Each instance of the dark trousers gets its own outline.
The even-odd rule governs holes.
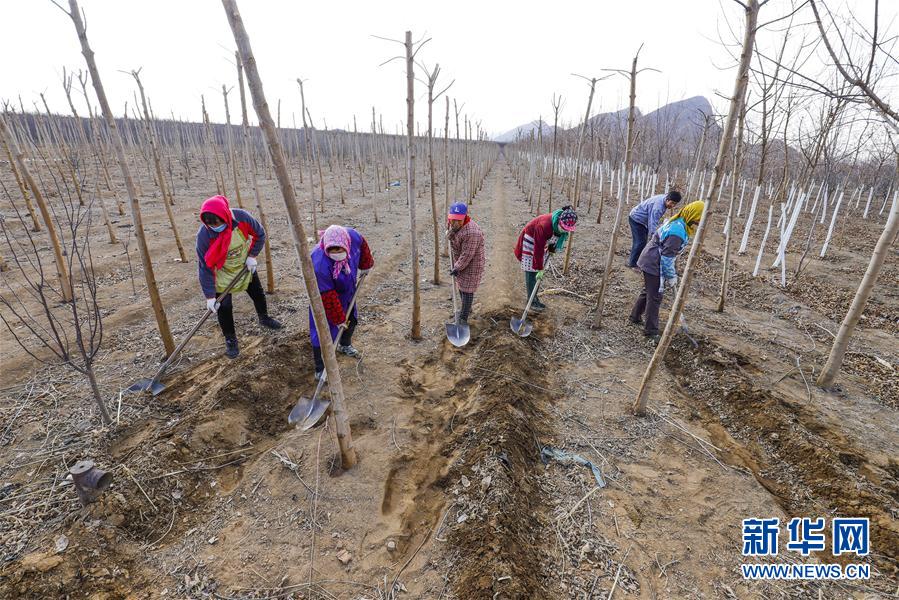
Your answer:
[[[226,338],[235,338],[236,334],[233,317],[233,311],[232,294],[229,293],[220,300],[220,304],[217,314],[218,321],[223,333]],[[257,273],[253,273],[250,283],[246,291],[252,300],[254,304],[257,315],[261,317],[267,315],[267,303],[264,291]]]
[[[645,320],[644,331],[646,335],[658,335],[659,331],[659,312],[663,296],[663,293],[659,291],[661,279],[659,275],[653,275],[643,272],[644,282],[644,287],[637,299],[633,307],[630,317],[633,322],[638,322],[645,312]]]
[[[338,345],[350,345],[353,333],[358,323],[358,318],[354,315],[350,315],[348,323],[348,327],[342,333],[337,342]],[[313,354],[316,373],[324,370],[324,363],[320,347],[313,346]]]
[[[537,284],[537,272],[525,271],[525,277],[526,291],[527,295],[526,300],[530,298],[530,295]],[[539,295],[535,295],[533,303],[539,306],[543,304],[539,301]]]
[[[459,316],[461,320],[467,321],[469,317],[473,303],[474,293],[469,293],[460,291],[460,295],[462,300],[461,304],[462,304]]]
[[[628,218],[632,235],[632,247],[628,262],[628,267],[636,267],[638,259],[648,240],[648,228],[643,225],[636,222],[630,217]]]

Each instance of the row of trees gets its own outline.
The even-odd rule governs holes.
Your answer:
[[[552,210],[554,191],[576,206],[581,202],[580,181],[586,186],[586,212],[590,213],[598,195],[597,221],[601,222],[604,197],[618,198],[602,279],[598,284],[595,321],[600,326],[624,207],[631,204],[634,189],[639,199],[668,190],[671,183],[679,182],[689,202],[696,196],[706,201],[706,214],[695,236],[664,334],[647,369],[634,408],[639,413],[644,412],[652,380],[668,348],[688,295],[690,279],[710,226],[720,226],[725,237],[717,311],[725,310],[733,239],[740,235],[739,254],[748,253],[751,232],[765,224],[752,275],[758,275],[769,237],[777,238],[771,268],[780,268],[780,285],[788,286],[787,253],[791,240],[797,255],[789,282],[799,281],[813,245],[816,226],[823,232],[814,256],[825,257],[837,223],[848,218],[886,222],[865,275],[833,345],[832,352],[817,381],[822,388],[832,385],[854,328],[875,283],[888,249],[897,236],[899,165],[899,118],[879,92],[896,68],[891,53],[897,38],[879,34],[879,5],[874,1],[870,27],[863,30],[860,19],[841,20],[820,1],[795,2],[786,13],[762,24],[757,17],[764,2],[735,0],[746,14],[741,36],[735,36],[736,83],[721,127],[715,114],[698,114],[694,127],[684,129],[682,115],[658,113],[640,121],[635,105],[638,52],[629,71],[619,71],[630,81],[630,104],[625,121],[624,111],[589,117],[597,79],[591,79],[585,119],[577,131],[543,130],[543,123],[525,139],[519,138],[507,152],[512,159],[512,170],[533,211]],[[772,25],[773,53],[763,49],[756,42],[759,32]],[[805,71],[816,51],[822,71],[812,74]],[[561,101],[553,96],[554,120],[557,124]],[[713,167],[710,172],[708,149],[717,145]],[[581,160],[586,131],[589,157]],[[767,207],[767,222],[754,218]],[[800,233],[797,226],[802,216],[807,231]],[[718,212],[725,213],[716,225],[710,225]]]
[[[414,225],[414,210],[425,192],[429,193],[434,245],[434,281],[438,284],[443,214],[451,201],[474,198],[498,152],[494,144],[486,142],[486,132],[453,101],[453,124],[447,97],[441,139],[433,115],[434,104],[448,89],[437,85],[440,68],[412,64],[413,88],[416,75],[428,89],[428,128],[421,132],[413,120],[395,133],[388,133],[373,107],[369,131],[317,128],[307,102],[309,89],[297,78],[302,128],[280,128],[280,101],[276,120],[264,100],[250,49],[240,47],[237,5],[224,3],[239,46],[234,58],[241,110],[240,125],[230,123],[234,89],[222,85],[227,123],[219,126],[208,122],[206,99],[201,97],[203,123],[157,118],[138,69],[127,73],[135,82],[135,100],[119,118],[113,115],[77,3],[71,0],[68,6],[57,5],[72,19],[87,69],[77,73],[88,115],[80,115],[71,94],[75,76],[64,70],[63,87],[72,115],[52,115],[46,104],[30,113],[5,103],[0,122],[0,136],[18,192],[3,185],[3,196],[13,212],[2,223],[10,259],[3,268],[16,267],[18,278],[4,277],[0,316],[17,341],[37,360],[56,359],[87,375],[104,423],[111,420],[93,369],[102,339],[102,306],[89,245],[97,242],[97,220],[102,217],[110,243],[118,243],[122,226],[110,212],[131,216],[125,250],[132,236],[137,239],[147,293],[166,355],[175,347],[153,266],[167,249],[149,249],[142,209],[146,196],[163,205],[174,251],[182,264],[192,260],[183,245],[173,209],[178,195],[202,196],[215,192],[226,195],[239,207],[254,201],[257,214],[268,228],[260,181],[275,178],[281,186],[302,266],[308,257],[308,238],[302,224],[308,218],[314,230],[325,206],[326,188],[332,186],[329,196],[345,204],[348,196],[371,204],[377,222],[379,210],[408,207]],[[334,356],[326,360],[345,465],[355,462]],[[247,86],[261,127],[249,126],[246,89]],[[274,271],[268,246],[265,270],[269,292],[274,291]],[[413,340],[421,336],[417,299],[410,333]],[[406,186],[406,203],[397,202],[391,189]],[[317,319],[321,300],[310,288],[310,301]],[[426,185],[415,186],[415,172],[426,172]],[[418,257],[417,236],[412,228],[413,254]],[[113,211],[107,209],[104,195],[115,199]],[[315,279],[303,268],[308,287]],[[52,252],[42,249],[45,234]]]

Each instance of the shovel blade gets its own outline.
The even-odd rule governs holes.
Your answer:
[[[141,379],[130,386],[125,390],[128,392],[141,392],[148,391],[148,389],[154,382],[149,379]]]
[[[154,380],[150,384],[148,390],[153,396],[157,395],[167,388],[163,383]]]
[[[510,326],[513,332],[521,337],[525,337],[529,336],[533,329],[533,325],[525,320],[514,317],[510,318]]]
[[[291,411],[288,417],[289,424],[293,425],[305,421],[312,411],[313,405],[312,400],[305,397],[301,397]]]
[[[323,423],[326,419],[330,411],[331,402],[328,400],[324,400],[316,399],[312,404],[311,409],[305,420],[298,424],[298,430],[305,431],[313,428]]]
[[[451,344],[457,347],[464,347],[470,340],[470,327],[466,324],[451,322],[445,324],[447,337]]]

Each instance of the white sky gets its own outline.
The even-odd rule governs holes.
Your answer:
[[[554,91],[565,95],[563,122],[578,123],[586,106],[587,84],[570,73],[599,77],[607,67],[628,68],[634,52],[644,42],[640,65],[658,68],[662,73],[644,73],[638,80],[638,105],[645,113],[669,101],[702,94],[720,107],[715,91],[729,94],[733,81],[730,58],[717,41],[724,14],[739,27],[743,12],[734,2],[709,0],[495,1],[317,1],[239,0],[273,114],[281,98],[283,126],[291,126],[291,112],[300,118],[296,76],[306,79],[307,104],[318,126],[351,127],[354,113],[361,128],[368,129],[373,105],[384,117],[384,127],[392,131],[405,117],[405,85],[402,60],[380,67],[381,62],[402,52],[402,46],[373,38],[372,34],[401,40],[406,29],[432,38],[418,57],[429,66],[439,61],[443,85],[456,80],[449,93],[493,135],[539,117],[551,118],[550,99]],[[217,0],[82,0],[91,42],[113,110],[119,115],[136,88],[131,77],[118,71],[142,67],[141,78],[157,116],[174,115],[198,121],[202,93],[213,121],[225,121],[221,85],[236,86],[233,38],[221,5]],[[68,112],[61,84],[62,68],[85,69],[72,22],[47,0],[0,0],[0,49],[4,58],[0,80],[0,99],[15,99],[20,93],[28,109],[43,91],[53,111]],[[620,76],[598,84],[593,113],[621,108],[626,104],[627,82]],[[426,123],[424,86],[416,84],[416,121]],[[774,0],[762,10],[762,21],[781,15],[788,3]],[[232,122],[239,120],[239,101],[236,88],[230,97]],[[442,128],[444,104],[435,107],[435,127]],[[894,22],[898,3],[880,9]],[[79,90],[75,105],[83,111]]]

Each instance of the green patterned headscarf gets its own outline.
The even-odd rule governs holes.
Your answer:
[[[556,251],[559,251],[563,249],[570,233],[562,230],[559,226],[559,219],[564,209],[558,209],[552,213],[552,226],[554,235],[557,237],[556,247]]]

